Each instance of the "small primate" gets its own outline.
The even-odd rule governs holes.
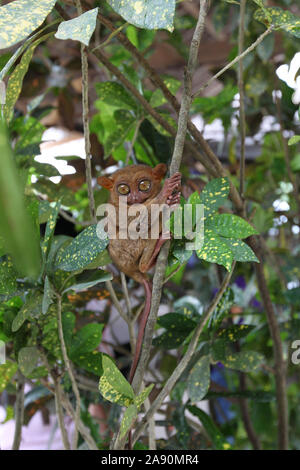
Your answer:
[[[160,163],[155,168],[145,165],[133,165],[119,170],[109,177],[102,176],[97,179],[99,184],[110,191],[110,203],[116,208],[116,239],[110,239],[108,250],[113,261],[118,268],[127,275],[144,286],[145,294],[145,306],[140,319],[135,353],[131,367],[129,381],[132,382],[140,355],[144,332],[150,310],[152,294],[152,288],[151,283],[146,273],[155,265],[157,256],[163,244],[167,239],[162,232],[163,228],[159,222],[159,238],[151,240],[151,204],[167,204],[173,210],[180,200],[181,173],[176,173],[165,181],[163,187],[161,183],[167,172],[166,164]],[[119,218],[119,204],[120,196],[125,196],[128,209],[135,204],[141,204],[146,207],[148,215],[148,238],[128,239],[119,238],[120,228],[118,224]],[[132,217],[128,216],[129,224]]]

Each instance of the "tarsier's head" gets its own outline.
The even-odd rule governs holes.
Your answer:
[[[108,177],[102,176],[98,178],[98,183],[103,187],[110,191],[110,200],[114,205],[118,205],[120,195],[121,196],[127,196],[127,203],[130,205],[143,202],[156,196],[159,192],[161,188],[161,182],[167,171],[167,166],[161,162],[156,167],[152,168],[146,165],[131,165],[116,171],[114,174]]]

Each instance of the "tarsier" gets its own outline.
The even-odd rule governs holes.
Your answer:
[[[110,203],[116,208],[116,239],[110,239],[108,250],[115,265],[124,273],[144,286],[145,294],[145,305],[139,321],[139,326],[135,352],[130,372],[129,382],[132,382],[140,356],[144,332],[150,310],[152,294],[152,288],[151,283],[146,273],[155,265],[157,255],[166,239],[161,222],[159,225],[159,237],[151,240],[151,225],[153,221],[151,217],[151,207],[155,204],[167,204],[172,211],[178,204],[180,200],[181,173],[176,173],[171,177],[166,179],[162,188],[161,183],[167,172],[167,166],[162,163],[153,168],[146,165],[132,165],[119,170],[109,177],[102,176],[97,179],[99,184],[110,191]],[[120,239],[119,212],[120,195],[125,197],[129,213],[133,206],[142,204],[147,210],[147,224],[148,238],[129,239]],[[128,218],[130,223],[130,215]]]

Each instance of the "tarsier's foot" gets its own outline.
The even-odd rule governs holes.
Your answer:
[[[179,189],[181,184],[181,174],[178,172],[171,177],[166,180],[164,186],[164,191],[166,198],[166,202],[169,206],[173,206],[179,204],[180,200],[180,193]]]

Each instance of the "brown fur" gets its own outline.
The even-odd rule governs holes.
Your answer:
[[[160,184],[166,173],[167,169],[165,164],[158,164],[154,169],[146,165],[134,165],[126,167],[117,171],[110,177],[102,177],[98,178],[98,183],[110,191],[110,203],[114,205],[116,209],[118,223],[119,197],[118,188],[120,184],[129,186],[130,191],[126,197],[128,206],[135,204],[145,204],[149,215],[149,230],[151,229],[150,220],[150,212],[152,204],[161,204],[165,203],[172,207],[179,203],[180,195],[179,189],[181,180],[181,173],[176,173],[170,178],[166,179],[163,188]],[[110,239],[109,248],[109,252],[112,259],[116,266],[124,273],[138,282],[143,284],[145,289],[145,307],[141,317],[136,349],[134,358],[130,374],[130,382],[132,381],[139,358],[142,343],[143,335],[151,305],[151,285],[146,273],[155,263],[159,251],[165,240],[161,235],[158,240],[149,238],[145,239],[139,238],[135,240],[119,238],[119,228],[117,225],[117,239]],[[144,180],[150,181],[151,185],[148,191],[143,192],[139,190],[139,183]]]

